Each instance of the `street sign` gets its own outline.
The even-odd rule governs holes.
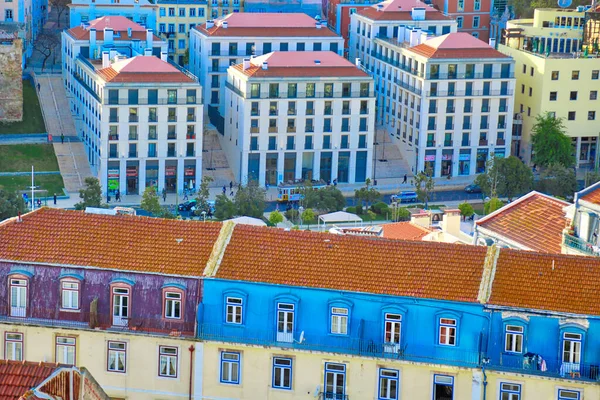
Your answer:
[[[558,0],[558,6],[562,8],[567,8],[571,6],[572,4],[572,0]]]

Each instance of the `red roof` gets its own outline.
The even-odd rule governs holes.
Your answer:
[[[534,191],[507,205],[493,213],[477,221],[476,225],[514,242],[531,250],[549,253],[561,254],[562,232],[566,224],[565,213],[562,209],[570,204],[541,193]]]
[[[13,361],[0,360],[0,400],[15,400],[26,394],[26,392],[37,386],[52,374],[58,368],[58,364]]]
[[[358,11],[357,14],[373,20],[386,21],[411,21],[413,20],[411,12],[413,8],[425,8],[425,20],[432,21],[443,21],[452,19],[430,6],[418,0],[387,0]]]
[[[385,224],[381,225],[383,232],[383,237],[389,239],[417,240],[421,240],[427,235],[432,232],[425,228],[410,222],[397,222],[395,223]]]
[[[411,51],[428,58],[442,59],[469,58],[508,58],[510,57],[496,50],[487,43],[465,32],[456,32],[429,39],[422,43],[409,49]]]
[[[579,200],[587,201],[588,202],[596,205],[600,205],[600,187],[597,187],[593,189],[592,188],[593,187],[589,187],[583,190],[587,191],[588,189],[592,189],[588,192],[579,198]],[[597,186],[599,185],[594,185]]]
[[[112,63],[110,67],[97,70],[97,72],[106,82],[171,82],[180,83],[195,82],[194,80],[167,62],[155,56],[137,56]]]
[[[104,28],[112,28],[115,33],[119,33],[113,35],[113,41],[126,41],[136,39],[146,41],[146,28],[122,16],[107,16],[98,18],[89,22],[89,27],[83,28],[80,26],[75,27],[68,30],[69,35],[78,40],[89,40],[90,29],[96,29],[96,41],[104,41]],[[153,41],[160,41],[162,40],[153,34]],[[130,28],[132,32],[131,38],[128,35],[128,29]]]

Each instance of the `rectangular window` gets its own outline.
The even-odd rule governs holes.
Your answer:
[[[290,343],[293,342],[294,323],[295,317],[295,308],[294,304],[284,303],[277,303],[277,341],[282,342],[286,342]],[[288,137],[288,147],[290,143],[290,137]],[[293,143],[293,136],[292,139],[292,145]]]
[[[173,292],[165,292],[165,318],[172,319],[181,319],[181,303],[182,297],[181,293]]]
[[[226,322],[234,324],[242,324],[242,311],[243,301],[241,298],[227,297],[226,302]]]
[[[177,90],[169,90],[167,91],[168,99],[168,104],[177,104]]]
[[[562,362],[565,363],[579,364],[581,361],[581,347],[582,335],[575,333],[566,333],[566,331],[563,335],[563,351]],[[578,372],[578,365],[576,367]]]
[[[453,400],[453,389],[454,377],[450,376],[438,375],[434,375],[433,400]]]
[[[588,111],[588,120],[595,120],[595,117],[596,111]]]
[[[76,359],[76,338],[70,337],[57,336],[55,346],[55,362],[61,364],[71,365],[75,365]]]
[[[456,346],[456,320],[447,318],[440,318],[439,323],[439,344],[441,345]]]
[[[549,96],[549,100],[552,101],[556,101],[557,99],[557,92],[550,92]]]
[[[572,80],[578,80],[579,78],[579,71],[572,71]]]
[[[115,372],[126,373],[126,343],[124,342],[108,341],[108,358],[107,371]]]
[[[570,100],[577,100],[577,93],[579,92],[575,91],[571,91],[570,94]]]
[[[398,400],[399,384],[399,371],[397,370],[379,368],[379,393],[378,400]]]
[[[221,352],[221,365],[220,382],[230,384],[240,384],[240,360],[241,356],[240,353],[234,352]]]
[[[500,383],[500,400],[520,400],[521,396],[521,384],[505,383]]]
[[[462,17],[457,17],[456,20],[457,24],[457,28],[460,29],[463,27],[463,17],[461,16]]]
[[[10,290],[11,316],[16,317],[26,317],[27,297],[27,289],[28,281],[24,279],[10,279]]]
[[[479,28],[480,17],[478,16],[474,16],[473,19],[473,23],[472,27],[475,28]]]
[[[521,326],[510,325],[506,325],[505,332],[505,351],[512,353],[521,353],[523,345],[523,334],[524,328]]]
[[[315,97],[315,83],[307,83],[306,86],[306,96],[307,98],[311,98]]]
[[[595,90],[591,91],[590,92],[589,99],[592,100],[597,100],[597,93],[599,93]]]
[[[292,359],[288,358],[274,357],[273,360],[273,388],[291,390],[292,388]]]
[[[337,334],[344,335],[348,334],[348,308],[331,307],[331,334]]]
[[[176,378],[178,369],[178,348],[175,347],[159,346],[159,376],[165,377]]]
[[[343,364],[325,363],[325,392],[323,398],[328,399],[345,399],[345,386],[346,370],[346,366]]]
[[[324,86],[324,97],[329,98],[333,97],[333,83],[325,83]]]
[[[562,389],[558,389],[558,400],[579,400],[580,398],[580,392],[578,391]]]
[[[4,359],[8,360],[19,361],[23,361],[23,333],[17,333],[5,332]]]
[[[593,70],[592,72],[591,79],[593,80],[597,80],[599,79],[600,71],[598,70]]]
[[[552,71],[551,76],[551,80],[558,80],[559,78],[559,71]]]
[[[62,281],[61,285],[62,294],[61,292],[62,303],[62,309],[77,310],[79,309],[79,283],[71,281]]]
[[[481,7],[481,1],[479,0],[474,0],[474,9],[475,11],[479,11]]]
[[[576,118],[576,112],[574,111],[569,111],[568,114],[568,120],[571,121],[575,120]]]

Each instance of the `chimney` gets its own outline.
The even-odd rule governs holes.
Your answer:
[[[264,70],[268,70],[268,61],[267,63],[266,61],[262,63],[262,69]]]
[[[416,46],[418,43],[419,33],[419,29],[415,28],[413,28],[410,33],[410,44],[409,42],[410,47]]]
[[[132,35],[132,29],[133,28],[129,27],[127,29],[127,34],[130,39]]]
[[[411,17],[413,21],[423,21],[425,20],[426,8],[424,7],[413,7],[411,11]]]
[[[442,230],[442,231],[454,236],[459,236],[460,232],[460,227],[461,221],[460,210],[456,209],[447,208],[443,209],[444,213],[442,221],[440,225]]]
[[[110,66],[110,59],[109,52],[107,51],[103,51],[102,54],[102,68],[106,68]]]
[[[318,20],[316,23],[315,21],[315,25],[316,29],[321,29],[321,24]]]
[[[104,44],[107,45],[112,45],[113,43],[113,29],[111,28],[104,28]]]
[[[249,69],[251,64],[250,62],[250,58],[244,58],[243,61],[243,70],[245,70]]]
[[[321,23],[322,27],[327,27],[327,20],[321,20]]]
[[[150,48],[146,48],[144,51],[144,55],[147,56],[152,56],[152,49]]]
[[[115,59],[117,55],[117,51],[113,49],[110,49],[109,52],[109,58],[110,60],[114,60]]]
[[[496,38],[489,38],[489,43],[490,47],[494,48],[495,50],[496,46]]]
[[[398,34],[397,41],[401,43],[405,41],[405,32],[406,28],[404,25],[400,25],[398,29]]]
[[[210,28],[214,27],[214,20],[207,20],[206,23],[206,29],[210,29]]]
[[[355,60],[355,64],[359,69],[361,66],[361,60],[360,58],[356,58]]]
[[[223,21],[222,24],[222,28],[227,29],[228,27],[228,23],[227,21]]]
[[[428,32],[426,30],[422,30],[420,36],[419,40],[419,44],[424,43],[426,41],[427,41],[428,36]]]
[[[150,48],[151,50],[153,43],[153,30],[151,29],[147,29],[146,32],[146,48]]]
[[[89,38],[90,50],[95,47],[96,43],[96,30],[95,28],[91,28],[89,31]],[[90,53],[93,53],[91,50]]]
[[[427,212],[427,211],[420,209],[410,209],[411,214],[411,218],[410,222],[415,225],[418,225],[425,228],[429,228],[431,224],[430,216]]]
[[[161,52],[161,60],[166,61],[167,61],[167,52]]]
[[[314,61],[315,65],[321,65],[321,61],[320,60],[316,60]]]
[[[382,11],[383,7],[383,5],[381,4],[377,4],[377,11]]]

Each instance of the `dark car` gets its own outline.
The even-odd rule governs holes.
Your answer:
[[[178,205],[178,210],[181,211],[191,211],[196,205],[196,200],[191,200],[187,201]]]
[[[466,193],[481,193],[482,191],[479,185],[475,184],[473,184],[466,186],[465,189],[464,189]]]

